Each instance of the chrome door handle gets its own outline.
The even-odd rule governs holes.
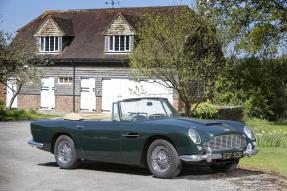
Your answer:
[[[139,137],[140,135],[136,133],[130,133],[128,134],[122,134],[122,137],[133,138]]]
[[[84,126],[77,125],[76,128],[82,130],[80,129],[84,129]]]

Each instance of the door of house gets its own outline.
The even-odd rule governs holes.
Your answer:
[[[81,81],[81,96],[80,105],[81,111],[87,111],[91,112],[96,111],[96,104],[95,87],[95,78],[82,78]]]
[[[15,92],[16,91],[16,87],[17,88],[15,80],[9,80],[7,83],[7,85],[10,87],[6,87],[7,91],[6,92],[6,107],[9,107],[10,102],[13,96],[13,93],[12,88]],[[12,103],[12,108],[17,108],[17,96],[14,100],[13,105]]]
[[[42,78],[41,81],[41,108],[46,109],[54,109],[55,107],[55,97],[54,78],[52,77],[48,77],[46,78]]]

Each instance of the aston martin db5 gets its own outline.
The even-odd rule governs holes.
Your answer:
[[[163,98],[134,98],[123,100],[113,103],[111,120],[63,119],[31,121],[31,132],[33,139],[27,142],[32,146],[53,153],[55,157],[56,162],[60,168],[67,169],[76,168],[82,160],[92,160],[101,162],[137,165],[147,167],[154,176],[160,178],[171,178],[177,176],[180,172],[184,163],[192,165],[208,166],[215,171],[231,171],[235,169],[240,159],[246,156],[250,157],[256,154],[256,139],[252,129],[240,122],[225,120],[203,120],[181,117],[167,100]]]

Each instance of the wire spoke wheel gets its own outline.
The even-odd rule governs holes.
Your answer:
[[[64,140],[60,142],[58,146],[58,160],[63,163],[69,163],[72,157],[72,149],[70,143],[67,141]]]
[[[168,149],[162,146],[158,146],[153,150],[152,155],[152,161],[151,159],[153,169],[158,172],[160,173],[164,173],[166,171],[170,168],[171,159],[171,155]]]

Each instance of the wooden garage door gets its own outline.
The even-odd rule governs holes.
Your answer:
[[[172,104],[173,100],[173,90],[169,88],[167,88],[157,83],[152,80],[137,82],[127,79],[110,79],[106,80],[103,80],[102,89],[102,108],[104,112],[111,112],[112,107],[112,103],[116,101],[129,98],[142,97],[160,97],[167,98]]]

